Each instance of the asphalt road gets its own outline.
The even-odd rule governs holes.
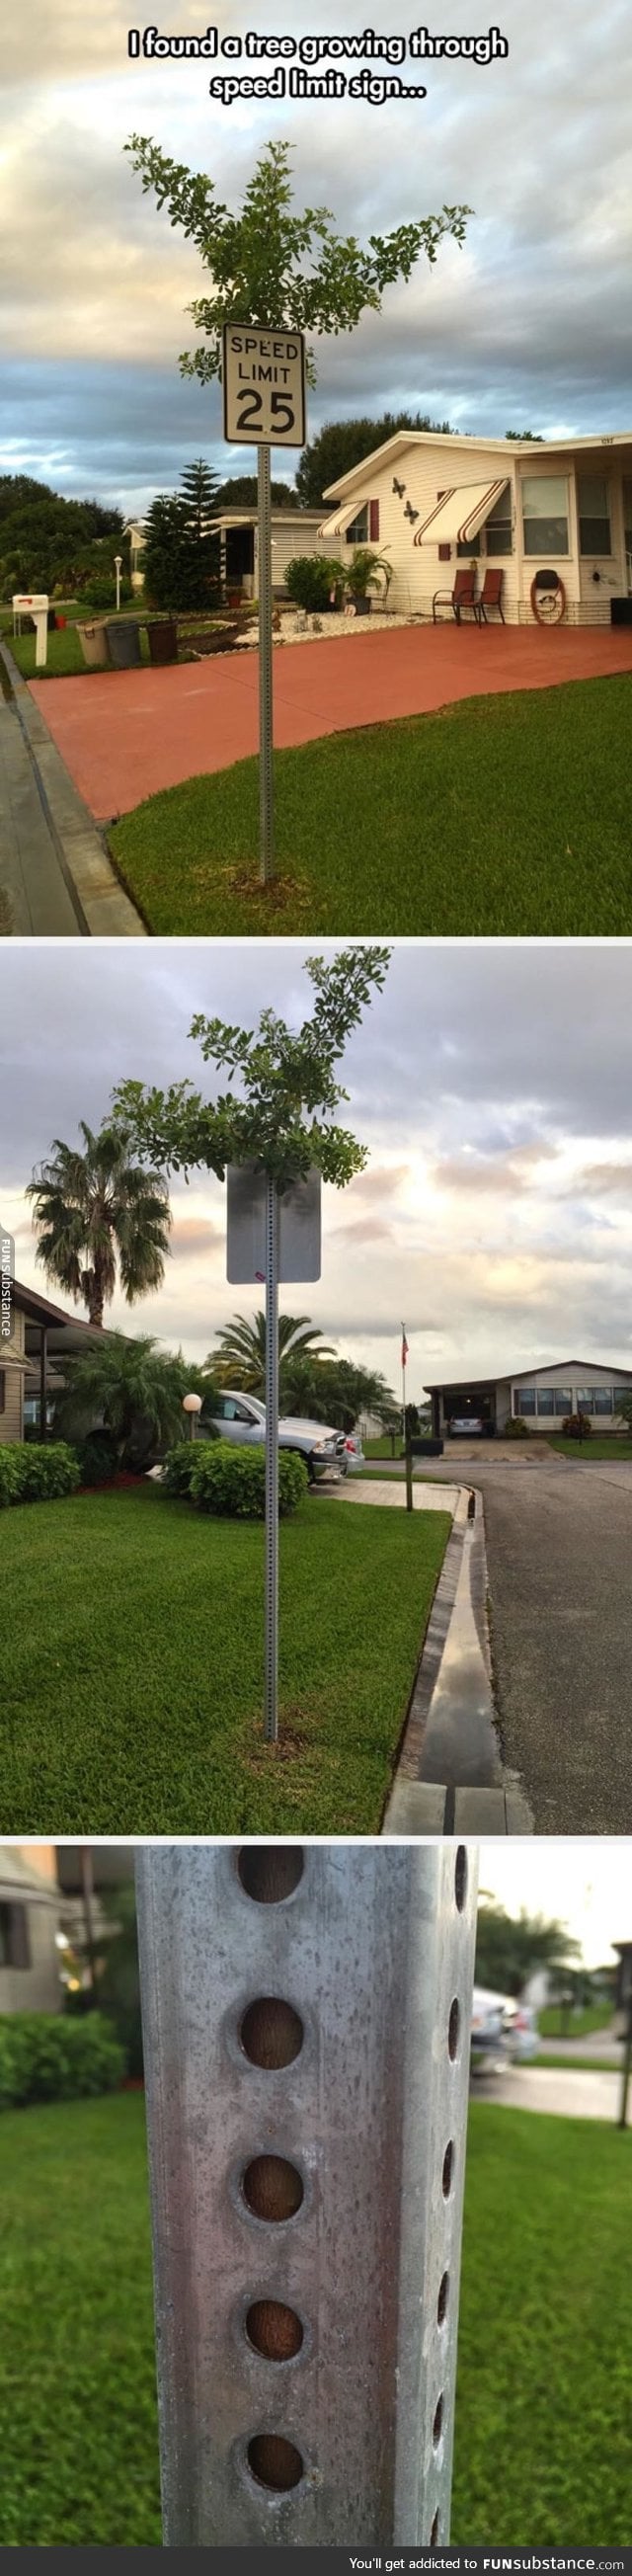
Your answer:
[[[456,1475],[480,1488],[484,1501],[494,1679],[504,1762],[521,1775],[534,1816],[536,1834],[632,1834],[632,1462],[506,1459],[483,1453],[432,1462],[432,1476],[450,1482]]]

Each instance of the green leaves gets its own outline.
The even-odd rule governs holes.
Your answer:
[[[282,1191],[316,1165],[325,1179],[342,1188],[366,1163],[366,1149],[333,1116],[346,1095],[333,1073],[349,1034],[359,1023],[375,992],[383,986],[390,958],[389,948],[368,944],[361,948],[340,950],[332,962],[316,955],[305,962],[316,996],[313,1014],[295,1034],[270,1007],[261,1012],[257,1032],[196,1014],[189,1034],[200,1042],[202,1055],[241,1083],[240,1093],[230,1089],[209,1103],[186,1080],[170,1086],[166,1093],[129,1080],[117,1086],[113,1096],[114,1117],[121,1120],[139,1155],[172,1170],[210,1169],[222,1180],[228,1162],[262,1164]]]
[[[444,206],[441,212],[401,226],[386,236],[372,235],[365,249],[351,236],[337,236],[328,208],[307,208],[302,215],[291,214],[290,144],[271,141],[264,151],[246,188],[241,213],[233,216],[216,197],[213,180],[169,159],[150,138],[133,135],[125,146],[146,193],[153,188],[158,207],[167,206],[170,223],[195,242],[216,291],[189,306],[196,328],[211,342],[209,348],[181,353],[181,374],[207,382],[221,375],[221,336],[224,325],[241,322],[331,336],[356,329],[364,310],[380,311],[384,288],[408,277],[422,252],[433,265],[441,241],[448,236],[462,243],[470,210],[466,205]],[[314,363],[308,359],[308,373],[314,382]]]

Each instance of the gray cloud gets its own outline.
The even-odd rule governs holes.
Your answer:
[[[318,388],[310,403],[310,429],[338,413],[417,404],[458,427],[498,434],[511,424],[553,431],[627,428],[632,418],[628,281],[632,230],[626,67],[629,57],[629,0],[575,0],[571,18],[536,0],[526,16],[520,0],[506,0],[501,23],[510,43],[510,61],[479,70],[467,63],[428,66],[426,104],[321,103],[317,112],[289,103],[211,109],[205,64],[143,66],[127,61],[128,0],[101,0],[97,10],[74,0],[31,0],[3,32],[7,214],[2,312],[7,385],[2,414],[3,453],[71,489],[98,488],[138,506],[200,447],[223,464],[218,399],[178,380],[177,353],[193,335],[182,309],[201,286],[197,257],[142,190],[121,150],[131,127],[154,134],[174,156],[211,170],[221,195],[234,204],[271,129],[296,144],[297,197],[331,205],[340,228],[366,235],[463,197],[474,207],[465,249],[448,244],[432,273],[422,261],[407,287],[387,293],[383,313],[321,350]],[[174,34],[204,30],[209,0],[171,0],[167,23]],[[212,13],[220,28],[239,33],[246,22],[232,0]],[[319,27],[333,32],[340,24],[338,0],[320,0]],[[313,12],[300,0],[290,14],[292,33],[312,32]],[[350,0],[344,25],[356,31],[366,23],[360,0]],[[463,32],[477,31],[477,0],[463,0]],[[65,394],[64,373],[70,368],[77,379]]]

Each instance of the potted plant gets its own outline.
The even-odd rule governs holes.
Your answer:
[[[371,591],[379,592],[383,584],[383,595],[386,600],[392,575],[392,567],[386,557],[368,547],[355,548],[350,564],[346,567],[345,587],[353,602],[356,616],[369,614],[372,608]]]

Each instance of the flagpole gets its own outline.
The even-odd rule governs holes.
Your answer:
[[[405,1446],[406,1434],[406,1370],[407,1346],[405,1326],[402,1322],[401,1364],[402,1368],[402,1438]]]

